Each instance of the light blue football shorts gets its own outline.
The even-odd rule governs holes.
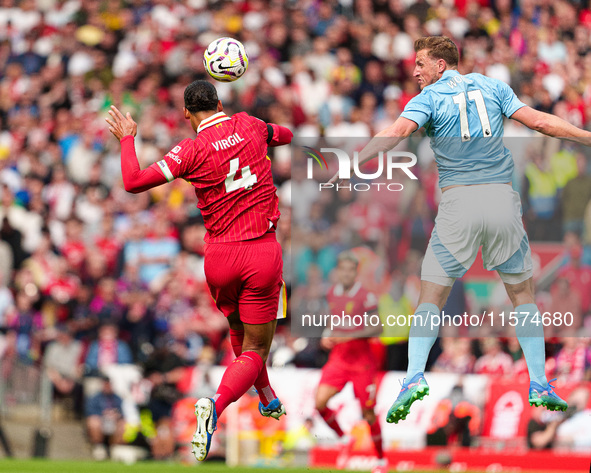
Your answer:
[[[422,265],[421,279],[450,287],[457,278],[462,277],[474,262],[481,245],[485,269],[496,270],[504,283],[517,284],[531,277],[533,273],[530,245],[522,221],[522,213],[520,197],[508,184],[488,184],[482,185],[463,186],[450,189],[443,193],[434,227]]]

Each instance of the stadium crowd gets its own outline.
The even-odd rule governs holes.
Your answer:
[[[1,376],[9,379],[12,362],[47,365],[57,393],[79,392],[83,375],[95,375],[111,363],[138,363],[157,393],[150,407],[155,420],[168,414],[168,404],[175,396],[174,385],[179,367],[196,363],[227,363],[232,351],[226,340],[227,324],[215,308],[203,279],[203,226],[190,185],[177,181],[137,196],[124,193],[119,166],[119,145],[110,135],[103,120],[111,103],[132,114],[139,126],[137,148],[143,168],[152,163],[193,132],[182,116],[184,87],[197,78],[206,78],[201,57],[208,42],[225,35],[242,40],[251,59],[248,74],[233,84],[215,83],[228,114],[244,110],[262,119],[287,125],[303,140],[368,137],[390,124],[419,89],[411,75],[414,63],[413,41],[424,34],[446,34],[461,47],[461,73],[480,72],[507,82],[524,102],[591,130],[591,11],[584,3],[540,0],[432,0],[252,1],[161,0],[1,0],[0,5],[0,343]],[[303,303],[320,306],[340,249],[367,246],[372,269],[390,275],[372,283],[384,293],[384,303],[410,314],[416,301],[421,257],[428,242],[439,197],[436,167],[421,135],[405,145],[419,156],[418,181],[399,192],[318,192],[317,184],[290,170],[304,166],[304,158],[286,148],[273,150],[273,170],[282,212],[278,233],[285,253],[285,280],[293,290],[295,311]],[[539,294],[542,306],[577,312],[578,330],[591,330],[591,171],[588,151],[537,136],[515,122],[505,127],[516,163],[514,185],[521,193],[530,240],[563,242],[564,262],[554,282]],[[484,339],[480,342],[444,338],[431,363],[434,370],[505,375],[525,372],[515,343]],[[588,338],[552,338],[547,369],[573,381],[591,378],[591,346]],[[272,363],[317,366],[326,358],[316,342],[298,343],[287,322],[280,325]],[[387,346],[382,368],[405,368],[404,343]],[[465,310],[468,302],[461,292],[452,300]]]

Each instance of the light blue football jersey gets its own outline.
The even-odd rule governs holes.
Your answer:
[[[477,73],[462,75],[457,70],[447,70],[437,82],[426,87],[407,104],[401,116],[416,122],[420,129],[423,125],[431,141],[439,172],[439,186],[462,185],[511,182],[513,173],[513,160],[510,152],[503,144],[503,116],[509,117],[526,104],[520,101],[510,87],[500,80],[489,78]]]

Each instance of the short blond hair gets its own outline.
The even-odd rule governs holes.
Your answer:
[[[414,44],[414,49],[416,53],[422,50],[427,50],[430,57],[434,59],[442,59],[446,62],[448,66],[457,67],[459,60],[459,52],[457,46],[450,38],[443,36],[429,36],[425,37],[422,37],[416,40]]]
[[[338,256],[337,261],[337,265],[344,261],[348,261],[354,263],[355,267],[357,268],[359,264],[359,261],[352,251],[348,250],[341,252]]]

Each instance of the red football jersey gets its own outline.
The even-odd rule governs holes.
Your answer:
[[[338,284],[329,289],[326,297],[330,310],[331,314],[339,315],[343,314],[353,316],[358,315],[362,316],[366,311],[368,315],[376,313],[377,303],[377,299],[375,295],[363,288],[358,280],[349,291],[345,291],[342,285]],[[373,356],[370,347],[368,338],[358,338],[353,340],[335,345],[330,352],[329,361],[333,362],[338,361],[352,368],[356,365],[362,366],[366,359]],[[351,331],[351,336],[355,336],[355,332],[359,331],[365,327],[363,325],[346,328],[337,327],[339,331]]]
[[[219,243],[248,240],[259,237],[276,225],[279,218],[278,199],[271,172],[271,162],[267,155],[267,144],[268,132],[266,123],[243,112],[228,117],[224,112],[218,112],[200,123],[195,140],[185,139],[176,146],[157,164],[168,181],[181,177],[193,185],[198,199],[198,207],[201,211],[207,231],[205,242]]]

